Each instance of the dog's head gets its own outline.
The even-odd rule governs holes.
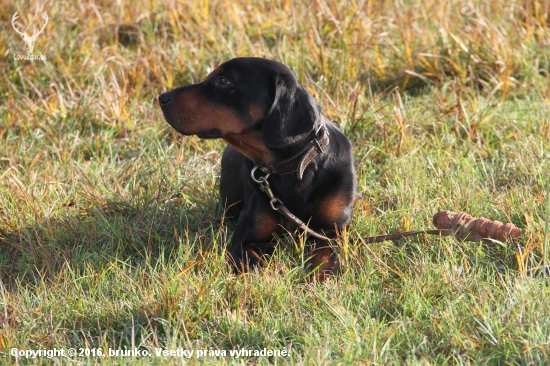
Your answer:
[[[185,135],[196,135],[202,138],[222,138],[256,163],[271,163],[276,155],[305,140],[309,134],[317,128],[321,122],[321,113],[320,108],[308,91],[299,84],[289,68],[278,62],[259,58],[235,58],[220,65],[200,83],[178,88],[160,95],[158,99],[165,118],[176,130]]]

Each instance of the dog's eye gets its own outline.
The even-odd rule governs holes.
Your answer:
[[[226,78],[222,76],[219,80],[222,85],[231,85],[231,82]]]

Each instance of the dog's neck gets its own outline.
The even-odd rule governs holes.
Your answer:
[[[325,121],[322,115],[319,124],[308,134],[304,140],[288,149],[285,149],[284,154],[276,154],[276,161],[272,164],[260,164],[265,170],[278,175],[284,175],[296,172],[299,180],[301,180],[305,169],[308,165],[322,153],[329,143],[329,136]]]
[[[247,157],[256,165],[264,168],[265,170],[278,175],[284,175],[296,172],[299,180],[302,179],[303,172],[308,165],[321,154],[329,142],[328,132],[326,124],[325,117],[321,115],[318,121],[310,132],[302,141],[286,148],[282,151],[274,151],[267,148],[263,142],[260,131],[255,129],[250,129],[237,134],[226,135],[222,139],[227,143]]]
[[[266,165],[273,164],[276,160],[273,152],[268,149],[263,142],[260,131],[251,129],[239,134],[233,134],[224,136],[222,139],[227,143],[256,164],[264,164]]]

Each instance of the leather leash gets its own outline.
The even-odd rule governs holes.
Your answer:
[[[251,172],[251,179],[260,186],[260,190],[266,194],[270,200],[270,204],[273,210],[277,211],[284,217],[288,219],[296,225],[297,225],[299,229],[305,232],[309,235],[315,238],[332,242],[335,240],[330,238],[329,238],[311,229],[301,220],[292,213],[282,202],[279,198],[275,197],[267,180],[270,175],[269,171],[264,171],[265,175],[258,178],[256,178],[255,173],[259,167],[262,170],[260,166],[255,166]],[[368,237],[362,239],[367,243],[373,243],[400,239],[405,237],[414,236],[422,234],[440,235],[445,236],[453,235],[453,229],[433,229],[435,230],[413,231]]]

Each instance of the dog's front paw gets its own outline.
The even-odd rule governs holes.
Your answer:
[[[273,252],[274,249],[272,244],[268,243],[247,243],[233,248],[230,252],[230,261],[236,274],[246,273],[256,267],[264,267],[268,258]]]
[[[321,247],[313,249],[309,261],[310,270],[312,270],[310,280],[324,281],[329,277],[333,276],[336,272],[338,268],[339,261],[338,260],[338,255],[334,249],[328,246],[326,247]]]

